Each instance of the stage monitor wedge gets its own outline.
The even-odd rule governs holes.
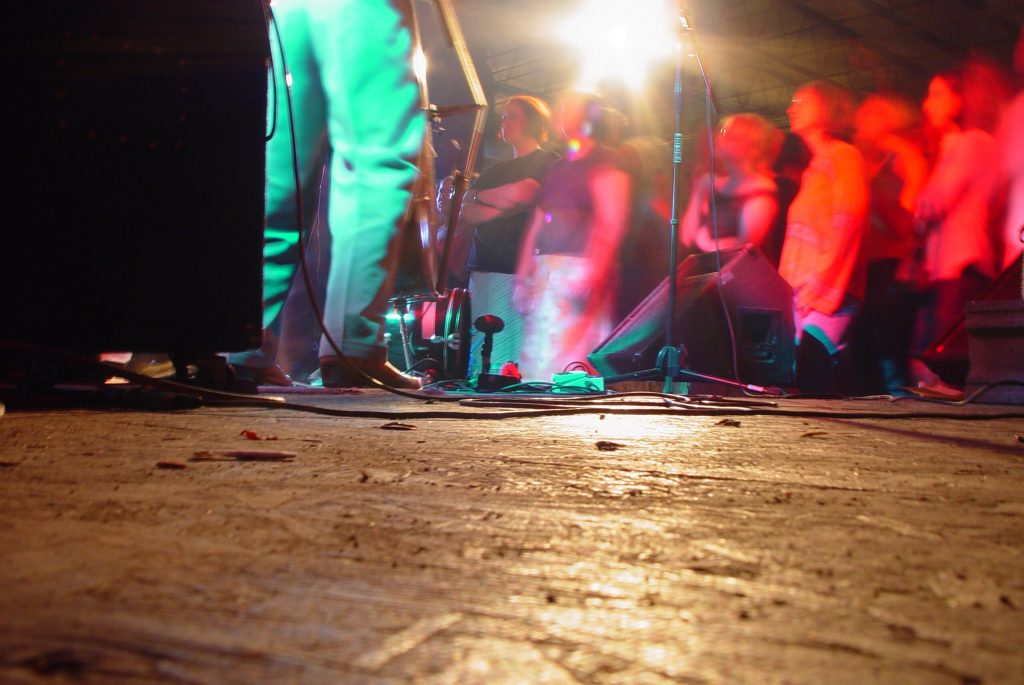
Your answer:
[[[941,333],[921,354],[921,358],[929,368],[947,383],[959,386],[967,382],[969,366],[969,337],[966,325],[966,312],[947,330]],[[1022,257],[1018,257],[999,274],[976,298],[976,302],[1012,300],[1021,298]]]
[[[687,353],[684,367],[697,372],[731,379],[734,375],[727,310],[735,333],[739,378],[742,382],[765,386],[792,386],[795,351],[792,289],[756,248],[748,247],[721,253],[721,279],[714,253],[691,255],[678,266],[677,309],[673,331],[674,344],[684,346]],[[592,365],[604,376],[623,375],[655,367],[658,352],[664,344],[669,283],[666,277],[612,332],[588,357]]]
[[[92,2],[40,0],[11,6],[2,52],[8,68],[8,99],[0,117],[4,131],[2,151],[7,173],[2,192],[3,215],[0,239],[0,339],[49,345],[78,351],[131,350],[194,352],[243,349],[258,343],[261,326],[262,259],[269,44],[261,0],[96,0]],[[279,122],[277,135],[287,135],[287,126]]]

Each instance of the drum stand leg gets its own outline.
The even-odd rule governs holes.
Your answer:
[[[406,371],[412,368],[413,363],[412,358],[413,357],[411,343],[408,326],[406,320],[406,315],[408,311],[407,301],[403,298],[397,298],[394,302],[394,310],[399,318],[399,330]]]

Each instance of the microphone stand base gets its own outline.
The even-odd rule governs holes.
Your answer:
[[[491,392],[498,391],[521,382],[514,377],[487,373],[489,374],[479,374],[477,377],[476,390],[482,392]]]

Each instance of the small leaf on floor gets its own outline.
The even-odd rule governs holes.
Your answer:
[[[416,430],[416,426],[399,422],[389,422],[379,427],[384,430],[406,430],[404,431]]]
[[[278,436],[271,436],[263,437],[259,435],[256,431],[248,430],[242,430],[240,435],[247,439],[256,441],[263,440],[278,440]]]

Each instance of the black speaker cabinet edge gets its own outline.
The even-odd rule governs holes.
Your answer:
[[[0,340],[16,340],[76,350],[216,351],[244,349],[258,342],[261,325],[268,41],[260,0],[160,0],[73,2],[22,3],[16,9],[1,51],[10,65],[9,100],[0,115],[5,134],[1,149],[9,175],[1,192],[5,209],[0,247]]]

